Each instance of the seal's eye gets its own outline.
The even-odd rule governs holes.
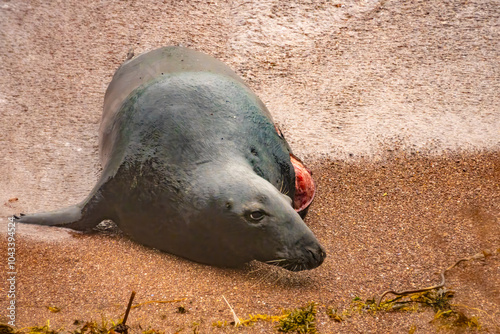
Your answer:
[[[259,210],[249,213],[251,214],[249,215],[252,220],[258,221],[264,218],[265,215],[263,211]]]

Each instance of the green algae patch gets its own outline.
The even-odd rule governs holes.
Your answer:
[[[234,315],[235,321],[230,322],[224,321],[218,321],[212,324],[217,327],[233,326],[235,327],[244,326],[249,326],[254,324],[259,321],[278,323],[275,328],[278,332],[287,333],[314,334],[318,333],[315,323],[317,310],[316,309],[316,302],[311,302],[305,306],[289,310],[284,310],[282,315],[250,314],[247,319],[241,319]]]
[[[294,332],[303,334],[308,333],[314,334],[317,333],[315,322],[316,318],[316,303],[313,302],[303,307],[299,308],[293,310],[285,311],[286,316],[279,320],[279,324],[277,328],[279,332],[290,333]]]

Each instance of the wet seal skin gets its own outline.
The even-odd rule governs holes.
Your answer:
[[[262,261],[294,271],[313,269],[322,263],[326,255],[322,247],[302,219],[314,196],[315,188],[311,173],[292,152],[264,104],[229,67],[208,55],[181,47],[163,47],[126,61],[116,72],[106,92],[99,136],[100,158],[103,169],[101,177],[87,198],[79,204],[51,212],[14,216],[16,222],[63,227],[81,231],[90,231],[105,219],[112,219],[123,232],[139,243],[198,262],[225,267],[235,267],[252,260]]]

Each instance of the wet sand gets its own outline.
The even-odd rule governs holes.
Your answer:
[[[256,263],[237,269],[222,269],[198,264],[138,245],[119,234],[80,235],[60,229],[18,225],[16,232],[17,328],[44,324],[49,319],[52,328],[74,329],[74,320],[118,319],[123,314],[131,291],[137,291],[136,302],[185,299],[168,304],[148,304],[132,310],[128,323],[135,330],[152,328],[170,333],[209,332],[272,333],[274,324],[260,323],[248,328],[212,327],[214,321],[232,321],[231,313],[221,296],[225,296],[241,319],[255,313],[279,315],[283,308],[297,308],[311,301],[318,302],[317,329],[322,333],[355,333],[408,332],[414,325],[417,333],[436,332],[432,311],[356,314],[339,324],[326,316],[327,307],[347,309],[354,297],[371,298],[389,289],[404,290],[440,283],[438,272],[460,259],[487,250],[493,253],[500,248],[500,134],[498,9],[494,1],[444,2],[351,1],[340,6],[327,2],[285,4],[277,1],[245,2],[182,2],[144,5],[141,1],[45,2],[0,1],[0,164],[3,168],[0,177],[0,259],[5,262],[7,217],[14,213],[56,209],[83,200],[99,176],[97,134],[105,88],[131,46],[138,53],[164,45],[181,44],[214,55],[235,69],[265,102],[294,150],[312,169],[319,189],[306,221],[329,253],[323,265],[313,271],[294,273]],[[454,301],[467,316],[478,316],[480,323],[491,332],[500,332],[500,257],[496,255],[458,265],[447,274],[447,287],[455,291]],[[0,322],[6,322],[7,299],[0,297]],[[188,310],[184,315],[176,312],[180,305]],[[1,294],[6,295],[7,284],[0,284]],[[62,309],[57,314],[49,311],[48,306]],[[6,283],[7,274],[3,269],[0,278]]]
[[[218,321],[232,321],[231,314],[221,296],[226,297],[241,318],[246,318],[249,313],[279,315],[282,308],[294,308],[315,300],[318,304],[318,329],[322,332],[386,332],[407,330],[413,325],[423,332],[432,332],[437,328],[428,322],[433,319],[433,312],[413,313],[400,312],[356,315],[339,324],[328,318],[326,312],[327,307],[348,309],[351,300],[357,296],[366,299],[377,296],[387,289],[404,290],[437,284],[441,280],[436,273],[460,259],[484,250],[494,252],[500,243],[498,216],[500,208],[500,157],[498,153],[447,156],[432,158],[394,153],[381,162],[361,161],[356,162],[334,161],[319,163],[314,169],[318,184],[318,194],[306,221],[329,253],[323,265],[313,271],[296,273],[255,263],[239,269],[223,269],[197,264],[141,246],[120,235],[79,235],[43,227],[19,226],[18,260],[18,314],[20,326],[42,324],[49,318],[54,329],[63,326],[69,330],[74,320],[119,319],[125,309],[130,291],[137,291],[136,302],[186,299],[172,304],[151,304],[132,310],[128,325],[147,325],[171,333],[184,327],[186,333],[194,323],[200,323],[200,332],[219,332],[212,324]],[[447,274],[447,287],[457,292],[453,302],[471,307],[462,309],[469,316],[478,315],[483,325],[491,330],[498,328],[500,297],[500,258],[497,254],[484,260],[462,263]],[[271,331],[272,325],[268,323],[260,323],[251,328],[233,330],[238,332]],[[188,314],[176,313],[178,306],[186,307]],[[48,306],[61,308],[60,313],[50,313]],[[487,312],[488,316],[471,308],[477,308]],[[55,237],[45,240],[39,234]]]

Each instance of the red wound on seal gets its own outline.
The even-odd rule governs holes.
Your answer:
[[[295,195],[293,203],[294,209],[303,217],[305,216],[310,205],[313,200],[315,193],[315,185],[312,176],[312,172],[296,157],[292,154],[290,154],[290,158],[294,168],[295,172]]]
[[[295,173],[295,194],[293,204],[294,208],[303,219],[307,213],[308,209],[314,198],[315,192],[316,191],[314,182],[312,176],[312,172],[303,164],[301,160],[291,153],[290,152],[290,157]],[[278,134],[281,138],[285,139],[283,134],[278,126],[275,124],[275,129]]]

